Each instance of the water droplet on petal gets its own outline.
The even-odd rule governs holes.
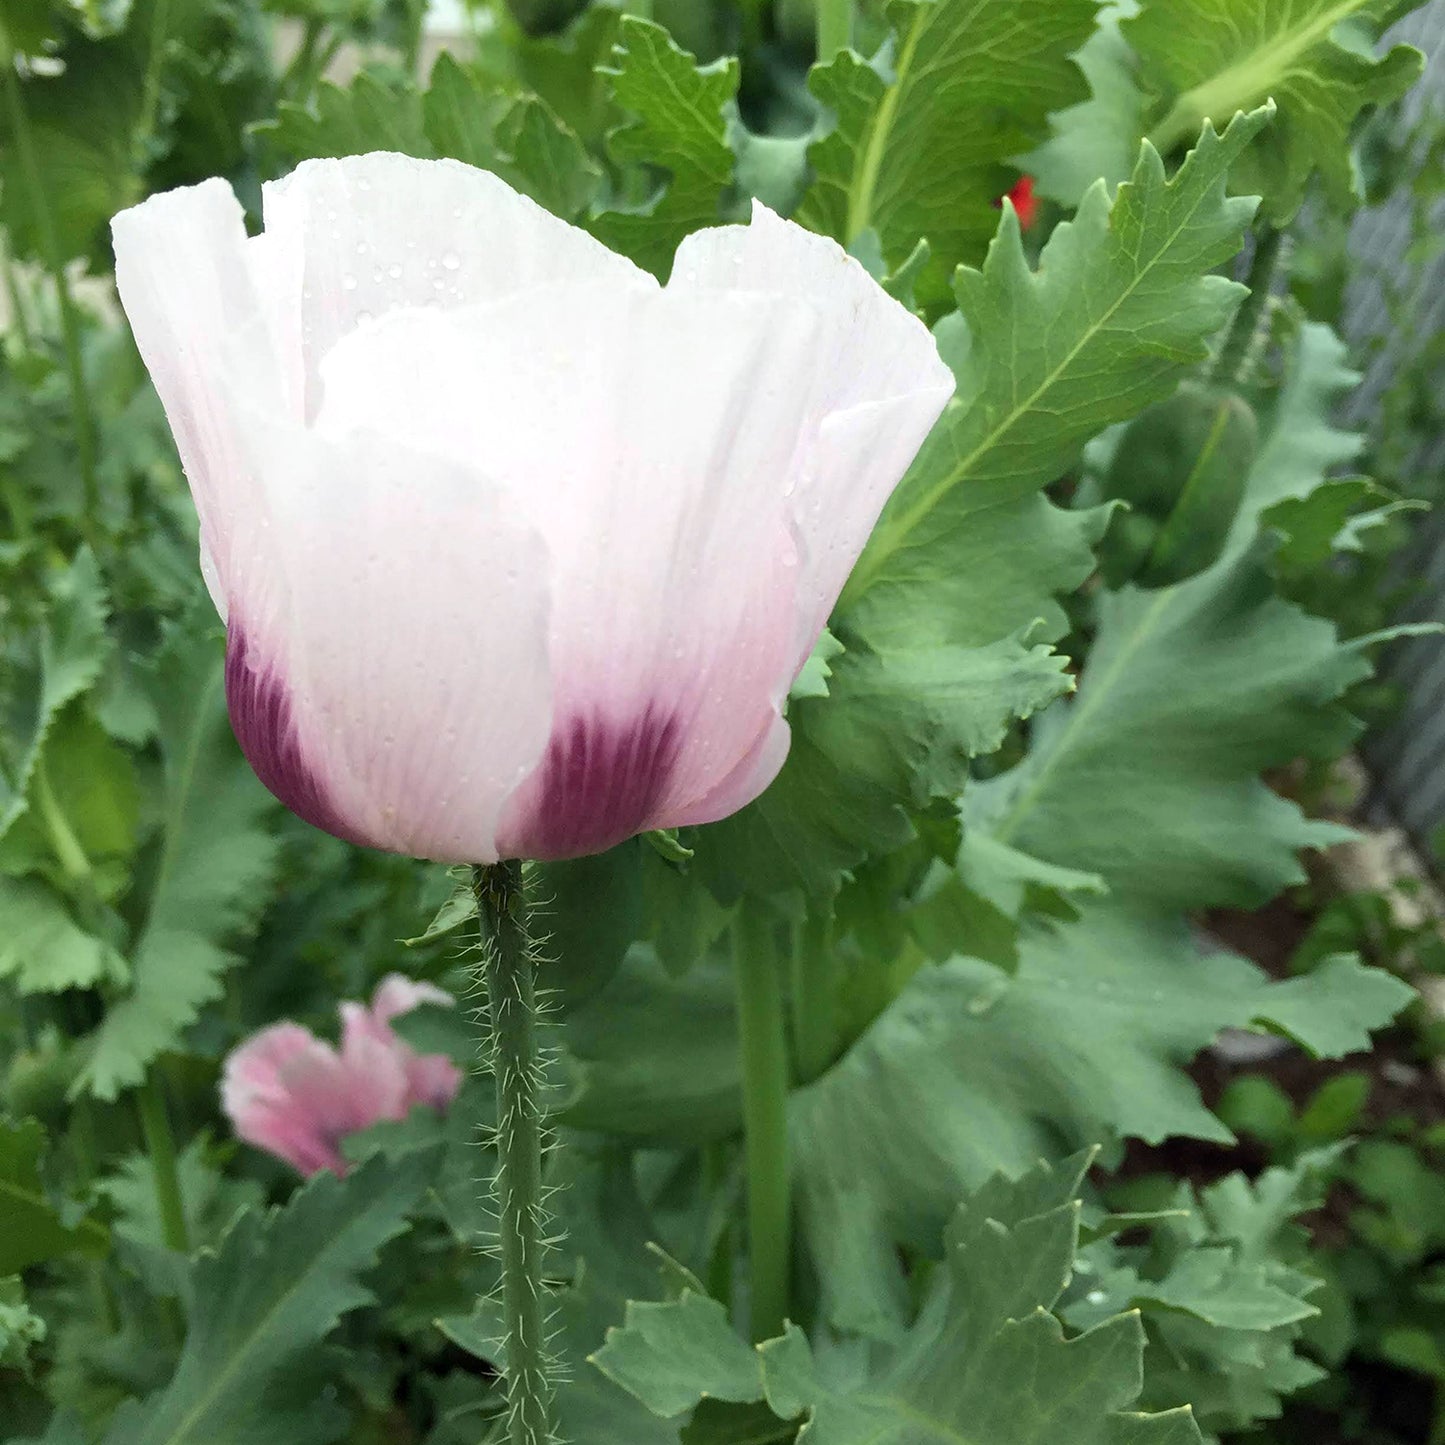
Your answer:
[[[442,255],[441,259],[441,263],[447,270],[457,270],[461,264],[461,257],[454,251],[449,250]]]
[[[402,274],[402,266],[398,263],[394,263],[387,268],[387,274],[392,279],[399,279]]]
[[[352,273],[345,273],[342,278],[342,284],[344,289],[350,291],[356,289],[358,284],[357,279]]]

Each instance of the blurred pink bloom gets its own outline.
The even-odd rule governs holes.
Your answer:
[[[754,205],[751,223],[700,230],[681,242],[667,286],[476,167],[381,153],[311,162],[264,188],[265,233],[248,239],[239,202],[220,179],[153,197],[114,219],[119,292],[173,429],[199,513],[203,571],[228,626],[226,690],[236,736],[262,781],[295,812],[338,837],[453,863],[598,852],[644,830],[710,822],[740,809],[772,782],[790,746],[782,708],[874,523],[955,387],[928,330],[837,245]]]
[[[285,1160],[307,1176],[325,1168],[344,1175],[348,1166],[338,1147],[342,1139],[381,1120],[400,1120],[418,1103],[444,1111],[456,1095],[462,1073],[444,1054],[419,1054],[392,1030],[390,1021],[424,1003],[453,1005],[453,997],[435,986],[392,973],[377,987],[370,1006],[353,1002],[341,1003],[342,1035],[340,1051],[295,1023],[281,1022],[258,1033],[234,1050],[225,1061],[221,1089],[223,1108],[241,1138]]]

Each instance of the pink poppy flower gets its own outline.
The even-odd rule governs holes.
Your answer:
[[[265,1028],[234,1050],[225,1060],[221,1089],[223,1108],[240,1138],[285,1160],[306,1176],[327,1168],[340,1175],[348,1169],[339,1144],[346,1137],[381,1120],[399,1120],[420,1103],[444,1112],[460,1087],[461,1072],[444,1054],[419,1054],[391,1029],[391,1020],[424,1003],[453,1005],[453,996],[434,986],[391,974],[377,987],[370,1006],[353,1002],[341,1003],[342,1037],[339,1051],[292,1021]]]
[[[642,830],[708,822],[736,811],[768,786],[789,749],[783,703],[878,515],[954,388],[928,330],[837,246],[755,205],[751,223],[701,230],[682,241],[667,286],[478,168],[380,153],[307,163],[264,190],[265,233],[248,239],[239,203],[221,180],[152,197],[114,219],[119,292],[177,440],[200,517],[203,571],[228,625],[227,694],[235,733],[260,778],[292,810],[338,837],[453,863],[598,852]]]

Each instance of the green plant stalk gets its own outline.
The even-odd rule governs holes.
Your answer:
[[[299,83],[309,80],[316,52],[322,32],[322,22],[314,17],[307,19],[301,40],[296,52],[288,63],[278,82],[278,92],[285,97],[294,101],[306,93]]]
[[[69,1135],[79,1191],[84,1196],[96,1174],[95,1126],[90,1100],[83,1096],[76,1100],[72,1109]],[[107,1333],[115,1333],[120,1327],[119,1308],[101,1260],[87,1259],[86,1274],[94,1308]]]
[[[33,349],[33,335],[24,298],[14,263],[4,239],[0,237],[0,273],[2,273],[13,325],[26,351]]]
[[[153,1064],[137,1093],[137,1107],[151,1165],[164,1242],[170,1250],[185,1254],[189,1254],[189,1241],[179,1177],[174,1137],[157,1068]]]
[[[1233,383],[1239,380],[1254,338],[1268,307],[1276,270],[1281,256],[1285,238],[1283,232],[1262,222],[1256,229],[1255,247],[1246,281],[1248,291],[1235,314],[1213,371],[1213,379],[1225,383]]]
[[[528,931],[528,905],[522,863],[506,861],[474,869],[474,886],[482,928],[481,957],[491,1035],[491,1059],[497,1091],[496,1192],[505,1327],[508,1437],[512,1445],[544,1445],[555,1438],[552,1427],[552,1386],[544,1310],[544,1255],[547,1247],[542,1189],[543,1083],[537,1044],[536,961]]]
[[[5,104],[45,263],[56,287],[72,412],[72,420],[85,506],[81,529],[86,541],[95,547],[99,500],[95,452],[95,424],[85,383],[80,323],[41,176],[31,128],[14,65],[8,61],[0,67]],[[0,55],[9,54],[8,38],[0,32]]]
[[[795,929],[791,961],[791,1008],[794,1055],[799,1083],[809,1083],[823,1073],[833,1061],[836,1044],[836,977],[831,918],[811,915]]]
[[[734,927],[735,977],[741,1052],[747,1193],[751,1332],[756,1342],[781,1335],[788,1316],[792,1249],[792,1204],[787,1122],[789,1076],[780,972],[772,923],[745,908]]]
[[[816,0],[817,30],[817,62],[824,63],[830,61],[840,50],[851,48],[853,12],[852,0]]]
[[[155,0],[142,92],[140,115],[134,135],[134,167],[138,181],[145,166],[146,154],[153,139],[159,111],[160,85],[168,27],[169,0]]]

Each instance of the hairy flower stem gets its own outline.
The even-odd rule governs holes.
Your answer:
[[[497,1160],[496,1191],[506,1343],[506,1381],[510,1445],[542,1445],[554,1439],[551,1420],[552,1393],[545,1331],[543,1263],[546,1246],[541,1180],[543,1115],[535,993],[535,958],[528,932],[528,907],[522,863],[504,862],[474,869],[474,885],[482,931],[482,955],[497,1096]]]
[[[792,1211],[790,1165],[787,1134],[788,1067],[781,981],[773,923],[745,908],[734,927],[735,973],[741,1052],[745,1133],[750,1285],[750,1321],[753,1338],[759,1342],[781,1335],[788,1313],[792,1247]]]
[[[1214,381],[1231,385],[1242,380],[1261,324],[1268,312],[1276,272],[1283,252],[1285,237],[1282,231],[1262,222],[1256,228],[1254,250],[1246,280],[1248,291],[1236,312],[1214,368]]]

